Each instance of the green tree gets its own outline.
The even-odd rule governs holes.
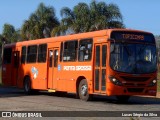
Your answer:
[[[124,28],[123,19],[122,21],[122,16],[119,9],[117,5],[113,4],[107,4],[104,2],[97,2],[94,0],[90,3],[90,5],[85,4],[87,3],[78,3],[73,9],[73,10],[67,7],[62,8],[61,11],[62,20],[61,21],[60,26],[59,26],[52,31],[52,36],[56,35],[65,34],[68,32],[78,33],[92,31],[105,29],[110,28]]]
[[[2,44],[5,44],[6,43],[6,39],[4,38],[2,34],[0,34],[0,50],[1,52]]]
[[[70,8],[66,7],[62,8],[60,14],[61,12],[62,19],[60,24],[61,25],[52,30],[52,36],[64,34],[67,34],[67,32],[77,33],[82,32],[89,31],[90,17],[90,11],[89,6],[85,3],[80,3],[74,7],[72,11]]]
[[[22,41],[22,38],[20,34],[21,34],[21,31],[19,29],[15,31],[12,37],[12,42],[15,42]]]
[[[124,26],[122,16],[118,6],[115,4],[108,4],[108,5],[104,2],[102,2],[96,3],[96,1],[92,1],[91,5],[90,3],[91,19],[90,18],[91,26],[91,30],[90,28],[91,32],[93,30],[97,30],[109,28],[124,28]]]
[[[11,43],[19,41],[20,38],[19,37],[20,35],[18,31],[16,31],[13,25],[9,24],[5,23],[7,24],[4,24],[2,34],[3,37],[6,41],[6,43]]]
[[[40,3],[40,4],[35,12],[31,14],[31,17],[30,15],[29,20],[26,20],[23,25],[21,29],[21,33],[22,39],[28,40],[31,39],[35,39],[49,37],[51,36],[51,32],[53,28],[59,25],[59,22],[55,15],[55,12],[53,7],[47,7],[42,3]]]

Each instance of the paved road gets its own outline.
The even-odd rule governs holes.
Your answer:
[[[93,101],[85,102],[78,99],[75,99],[75,95],[71,94],[68,94],[64,96],[58,96],[52,93],[42,92],[37,93],[39,94],[31,95],[25,95],[22,90],[15,88],[0,87],[0,111],[160,111],[160,98],[152,97],[131,97],[128,103],[122,104],[118,103],[114,97],[107,97],[95,96]],[[91,117],[87,118],[82,118],[85,119],[90,120],[94,119],[98,119],[94,117],[90,118]],[[122,117],[121,119],[129,120],[131,118],[129,117]],[[142,119],[145,119],[149,120],[152,118],[148,117],[146,117]],[[76,117],[72,118],[72,119],[77,119],[81,120],[80,118]],[[113,119],[113,118],[105,117],[107,118],[103,118],[104,119]],[[154,119],[158,119],[159,118],[151,117]],[[65,119],[71,119],[71,118],[62,118]],[[118,117],[114,118],[115,119],[118,119],[116,118]],[[99,118],[101,120],[102,118]],[[52,118],[47,118],[50,119]]]

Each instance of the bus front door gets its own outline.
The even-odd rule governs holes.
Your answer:
[[[12,86],[16,86],[17,84],[18,79],[18,75],[19,61],[19,51],[13,51],[12,54],[12,66],[11,70],[12,68],[11,77],[12,80],[11,81]]]
[[[106,60],[107,56],[106,58],[107,54],[107,44],[105,43],[101,44],[95,44],[95,54],[94,59],[95,57],[94,64],[94,92],[97,93],[106,93]]]
[[[57,76],[58,66],[58,62],[59,48],[53,48],[49,49],[48,53],[49,57],[48,58],[48,89],[56,89],[57,87]]]

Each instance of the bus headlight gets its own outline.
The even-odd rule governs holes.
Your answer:
[[[110,81],[114,84],[120,86],[122,86],[122,84],[119,80],[112,76],[109,76]]]
[[[155,79],[151,81],[148,86],[150,87],[156,85],[157,81],[156,79]]]

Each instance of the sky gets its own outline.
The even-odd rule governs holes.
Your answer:
[[[123,21],[126,27],[126,28],[133,29],[143,30],[146,31],[151,32],[155,35],[160,35],[160,9],[159,4],[160,6],[160,0],[96,0],[97,2],[104,1],[108,4],[112,3],[117,4],[119,8],[123,17]],[[80,2],[84,2],[88,4],[92,1],[90,0],[1,0],[0,3],[0,34],[2,33],[4,24],[7,23],[12,25],[17,29],[21,28],[21,27],[25,20],[27,20],[31,14],[32,13],[36,10],[38,5],[42,2],[47,6],[53,6],[55,9],[57,18],[60,20],[61,19],[60,12],[60,11],[63,7],[67,7],[72,8]]]

